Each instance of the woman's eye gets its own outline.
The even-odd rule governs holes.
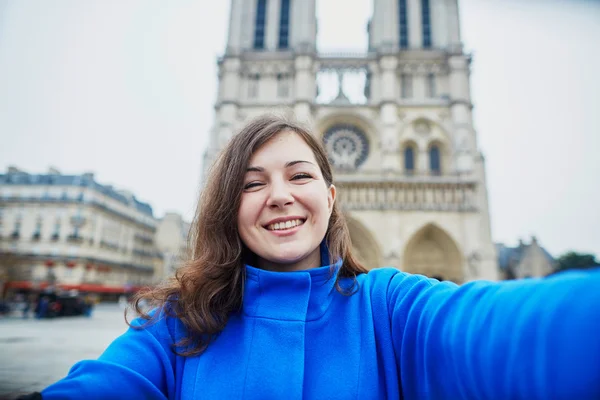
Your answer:
[[[307,179],[311,179],[312,177],[311,175],[304,173],[300,173],[295,175],[292,177],[292,180]]]
[[[245,185],[244,186],[244,190],[246,190],[254,188],[262,185],[262,183],[258,182],[251,182]]]

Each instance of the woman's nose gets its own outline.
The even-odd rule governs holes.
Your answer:
[[[286,205],[293,204],[294,198],[291,192],[291,188],[284,182],[272,182],[270,186],[270,190],[269,197],[267,205],[270,207],[282,207]]]

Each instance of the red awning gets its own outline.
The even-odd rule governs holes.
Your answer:
[[[109,286],[97,284],[56,284],[57,287],[64,290],[77,290],[82,292],[101,293],[128,293],[135,292],[141,288],[141,286]],[[34,284],[30,281],[12,281],[7,283],[7,288],[18,289],[34,289]],[[46,281],[36,286],[36,289],[44,289],[49,285]]]

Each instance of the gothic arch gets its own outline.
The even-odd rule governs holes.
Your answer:
[[[425,147],[428,147],[428,142],[434,140],[442,143],[445,149],[450,149],[452,142],[450,132],[447,131],[441,121],[429,117],[421,116],[418,116],[405,120],[400,132],[400,137],[406,140],[414,140],[421,145],[420,149],[425,151]],[[428,131],[419,131],[419,127],[424,124],[430,125]]]
[[[417,143],[411,139],[406,139],[401,142],[400,147],[401,154],[400,154],[402,162],[402,170],[407,174],[411,173],[415,173],[418,169],[419,148]],[[407,168],[407,154],[406,152],[408,148],[412,149],[413,155],[413,168],[411,172]]]
[[[369,269],[379,268],[383,265],[380,246],[373,235],[371,233],[362,223],[348,215],[345,216],[350,233],[353,249],[353,254]]]
[[[407,243],[404,251],[403,270],[410,273],[419,274],[451,281],[459,283],[464,281],[463,262],[461,253],[457,244],[447,232],[435,224],[431,223],[424,226],[415,233]]]
[[[432,172],[431,164],[432,152],[432,147],[437,147],[438,151],[439,167],[440,173],[443,174],[449,170],[450,166],[449,164],[451,155],[447,145],[443,142],[437,139],[433,139],[428,142],[427,147],[427,168],[430,173]]]
[[[317,123],[316,128],[321,139],[327,130],[337,124],[347,124],[356,126],[364,132],[368,136],[369,140],[375,143],[377,138],[375,134],[375,128],[369,120],[360,115],[348,113],[334,113],[336,114],[329,115],[325,117]]]

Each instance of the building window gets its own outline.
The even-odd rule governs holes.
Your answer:
[[[279,31],[279,38],[278,47],[281,49],[287,49],[289,46],[289,26],[290,4],[290,0],[281,0],[280,18]]]
[[[61,223],[60,218],[57,218],[55,223],[53,233],[51,239],[54,240],[58,240],[60,236]]]
[[[430,170],[432,175],[440,175],[441,173],[441,169],[440,150],[438,145],[432,145],[430,148],[429,152]]]
[[[407,146],[404,151],[404,168],[406,173],[411,175],[414,173],[415,167],[414,150],[412,146]]]
[[[266,6],[267,0],[258,0],[257,4],[255,24],[254,41],[254,49],[264,49],[265,28],[266,16]]]
[[[429,0],[421,0],[422,21],[422,25],[423,47],[426,48],[430,48],[432,44],[431,41],[431,24],[430,11]]]
[[[260,75],[258,74],[250,74],[248,78],[248,97],[250,98],[254,98],[258,97],[259,83],[260,79]]]
[[[427,83],[428,97],[431,98],[435,98],[436,96],[436,79],[435,74],[431,73],[427,75]]]
[[[408,48],[408,34],[407,11],[407,4],[406,0],[398,0],[398,11],[399,33],[399,46],[402,50]]]
[[[329,128],[325,133],[323,137],[323,141],[330,161],[336,169],[353,170],[361,166],[366,160],[369,154],[370,144],[366,133],[358,127],[350,124],[336,124]]]
[[[281,73],[277,74],[277,96],[280,97],[284,98],[289,96],[289,84],[290,84],[288,75],[286,74]]]
[[[14,239],[19,239],[21,227],[22,223],[20,215],[15,221],[14,229],[11,236]]]
[[[412,86],[412,76],[409,74],[401,74],[401,97],[404,98],[412,98],[413,93]]]
[[[36,221],[36,224],[34,232],[32,236],[32,239],[35,240],[39,240],[41,236],[42,224],[42,220],[41,216],[39,216]]]

